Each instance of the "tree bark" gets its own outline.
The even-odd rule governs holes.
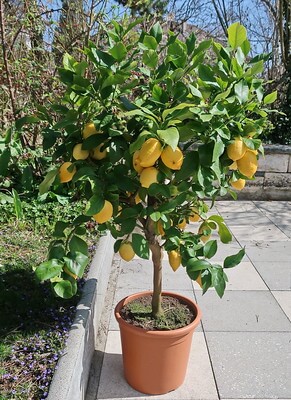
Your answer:
[[[158,318],[163,315],[162,302],[162,249],[158,241],[157,234],[156,236],[154,222],[149,218],[148,218],[145,229],[145,234],[148,241],[150,249],[152,253],[153,271],[153,286],[152,309],[152,315],[154,319]]]

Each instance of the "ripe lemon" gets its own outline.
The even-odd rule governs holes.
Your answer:
[[[103,207],[99,213],[93,215],[93,218],[100,224],[104,223],[110,220],[113,214],[113,207],[111,203],[108,201],[106,199]]]
[[[173,250],[168,252],[168,257],[171,268],[175,271],[178,269],[181,264],[181,257],[180,253],[176,250]]]
[[[90,151],[90,157],[96,160],[101,160],[105,158],[107,154],[107,148],[106,148],[102,151],[100,150],[104,144],[105,143],[101,143],[100,145]]]
[[[242,190],[245,186],[246,182],[244,179],[237,179],[239,180],[233,181],[231,182],[231,186],[236,189],[238,190]]]
[[[151,139],[146,140],[142,146],[139,152],[140,166],[143,167],[149,167],[153,166],[160,156],[162,151],[162,146],[158,139],[153,138],[149,138]]]
[[[76,172],[76,168],[74,167],[73,171],[71,172],[68,171],[68,168],[73,164],[70,162],[66,162],[62,164],[59,170],[59,174],[60,180],[61,183],[65,183],[71,181],[73,177]]]
[[[175,151],[173,150],[171,146],[166,146],[166,148],[162,151],[161,156],[161,158],[164,164],[169,168],[173,170],[180,170],[183,163],[183,154],[181,150],[177,147]]]
[[[191,215],[189,217],[189,221],[194,222],[198,222],[200,219],[200,215],[199,217],[198,211],[196,207],[192,207],[191,210]]]
[[[140,182],[142,186],[143,187],[148,188],[152,183],[156,183],[158,182],[157,178],[158,174],[158,170],[154,167],[147,167],[149,168],[144,168],[140,175]]]
[[[178,226],[181,230],[185,229],[185,228],[187,224],[185,217],[178,225]]]
[[[140,160],[139,156],[140,152],[138,151],[136,151],[133,155],[133,167],[138,173],[139,175],[142,172],[143,168],[140,164]]]
[[[87,159],[89,155],[89,151],[87,150],[83,150],[82,147],[82,143],[78,143],[80,144],[76,144],[73,149],[73,158],[76,160],[83,160]]]
[[[75,279],[76,281],[78,277],[78,276],[70,271],[69,270],[66,266],[63,268],[63,269],[65,273],[69,275]]]
[[[202,235],[200,237],[200,238],[204,243],[208,241],[211,236],[211,230],[208,224],[204,222],[200,225],[198,232],[198,234]]]
[[[240,137],[236,137],[233,143],[232,143],[228,146],[227,147],[227,154],[230,159],[234,161],[235,161],[243,157],[247,149],[247,148],[244,143]]]
[[[122,259],[126,261],[131,261],[135,255],[135,253],[130,242],[123,242],[120,247],[119,249],[119,253]]]
[[[235,162],[234,160],[233,162],[229,167],[230,170],[237,170],[238,169],[237,164],[236,160]]]
[[[86,139],[92,135],[97,134],[98,132],[93,122],[88,122],[84,127],[82,134],[83,138]]]
[[[255,153],[247,150],[245,154],[241,159],[240,158],[237,162],[238,170],[244,175],[250,178],[254,175],[257,170],[258,165],[258,161]]]

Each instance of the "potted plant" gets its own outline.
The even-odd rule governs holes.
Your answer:
[[[262,73],[266,56],[249,57],[250,46],[245,28],[237,22],[228,28],[228,42],[225,46],[210,39],[197,44],[194,33],[182,42],[174,32],[165,33],[158,22],[145,32],[136,21],[128,25],[112,21],[108,28],[104,28],[103,40],[99,46],[90,41],[84,52],[88,61],[77,61],[66,53],[59,76],[66,89],[63,100],[39,111],[38,118],[49,122],[44,132],[44,148],[53,149],[56,167],[49,171],[40,188],[41,193],[48,191],[51,186],[67,188],[72,195],[85,198],[84,215],[76,217],[72,224],[58,222],[55,228],[56,239],[51,244],[47,261],[36,268],[36,273],[40,280],[50,279],[57,295],[69,298],[77,291],[76,279],[82,276],[88,259],[86,244],[82,238],[85,224],[96,222],[100,231],[109,230],[116,240],[115,249],[125,261],[130,261],[135,255],[153,260],[153,291],[122,300],[116,308],[115,313],[121,329],[126,380],[137,390],[151,394],[165,393],[176,388],[183,382],[193,330],[199,322],[201,312],[193,302],[179,295],[162,292],[162,257],[166,251],[171,269],[184,268],[190,279],[198,281],[204,293],[213,286],[219,296],[223,296],[227,280],[226,270],[239,264],[244,255],[244,250],[227,257],[222,265],[210,261],[217,252],[217,239],[211,237],[214,230],[222,243],[230,242],[232,237],[221,216],[206,213],[218,197],[228,195],[235,199],[247,180],[254,180],[259,154],[264,151],[259,137],[267,123],[267,105],[276,99],[276,92],[264,96]],[[163,308],[163,300],[172,302],[179,315],[172,317],[176,322],[171,327]],[[148,358],[154,336],[158,342],[154,361]],[[151,318],[149,330],[137,327],[149,314]],[[195,232],[188,232],[185,228],[189,221],[195,224]],[[179,371],[177,358],[181,353],[183,366]],[[181,351],[178,347],[183,341],[187,348]],[[135,334],[128,339],[126,335],[129,330]],[[134,319],[133,324],[126,322],[124,318]]]

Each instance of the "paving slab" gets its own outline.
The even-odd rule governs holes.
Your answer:
[[[280,399],[282,398],[291,399],[291,332],[206,332],[206,337],[220,397],[226,399],[239,399],[243,398],[262,399]]]
[[[255,241],[263,241],[270,242],[285,241],[289,239],[283,231],[270,222],[267,224],[259,224],[239,225],[233,225],[229,227],[232,233],[239,242],[251,239]]]
[[[117,288],[130,288],[148,290],[148,288],[152,288],[153,269],[151,260],[146,260],[135,258],[129,262],[122,261],[121,268]],[[184,268],[180,268],[174,272],[170,266],[168,261],[165,257],[163,260],[163,289],[166,290],[192,290],[191,282]]]
[[[272,293],[283,310],[291,322],[291,292],[289,291],[272,291]]]
[[[202,324],[205,332],[212,331],[222,332],[227,331],[231,332],[258,331],[291,331],[291,324],[272,294],[268,291],[226,291],[223,298],[221,300],[214,291],[209,291],[204,295],[197,291],[196,296],[197,302],[203,311],[203,317]]]
[[[250,224],[255,224],[259,226],[266,224],[270,224],[271,222],[270,220],[262,211],[258,210],[253,210],[255,211],[247,212],[243,211],[231,212],[223,212],[222,215],[227,225],[230,226],[235,225],[250,226]]]
[[[256,269],[271,291],[272,290],[291,290],[291,260],[287,262],[281,261],[280,262],[274,261],[255,261],[253,262]]]
[[[289,240],[273,242],[262,241],[240,240],[240,245],[246,248],[247,255],[250,260],[254,263],[257,261],[261,262],[264,261],[270,262],[273,261],[278,263],[283,261],[286,262],[290,262],[291,258],[291,240],[287,239]]]
[[[233,290],[238,290],[242,291],[251,290],[268,290],[268,288],[263,280],[253,265],[250,261],[242,261],[239,265],[234,268],[231,268],[225,271],[229,280],[226,287],[226,291]],[[195,290],[201,290],[196,282],[193,282],[193,286]],[[216,290],[212,288],[208,290]]]
[[[206,400],[218,400],[218,396],[205,341],[203,332],[194,332],[189,362],[186,376],[184,384],[176,390],[165,395],[151,396],[147,396],[136,391],[129,386],[125,380],[123,374],[120,337],[119,332],[109,331],[100,380],[99,388],[96,399],[100,400],[102,399],[111,400],[115,399],[132,400],[141,400],[150,399],[155,400],[159,399],[172,400],[193,400],[197,399]]]

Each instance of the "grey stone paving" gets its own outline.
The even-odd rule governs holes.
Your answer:
[[[291,202],[276,202],[248,201],[242,202],[222,201],[217,203],[216,208],[212,213],[221,213],[234,236],[234,241],[229,245],[221,245],[214,261],[221,262],[228,255],[235,253],[242,247],[246,247],[246,254],[240,266],[227,271],[229,281],[224,298],[219,299],[214,290],[209,290],[204,296],[196,282],[191,282],[182,267],[173,273],[164,258],[164,290],[171,290],[194,298],[200,306],[203,314],[202,323],[194,334],[192,348],[185,383],[176,391],[160,396],[146,396],[131,389],[123,379],[120,339],[117,324],[114,319],[113,310],[111,313],[98,390],[92,394],[90,390],[86,400],[112,399],[137,400],[149,399],[186,400],[236,400],[249,398],[262,400],[277,399],[286,400],[291,398]],[[115,292],[114,303],[131,293],[150,289],[152,285],[151,263],[137,258],[129,263],[122,262]],[[193,231],[197,230],[197,225],[192,224],[188,227]],[[90,379],[94,379],[94,371]],[[96,370],[96,364],[92,370]]]

